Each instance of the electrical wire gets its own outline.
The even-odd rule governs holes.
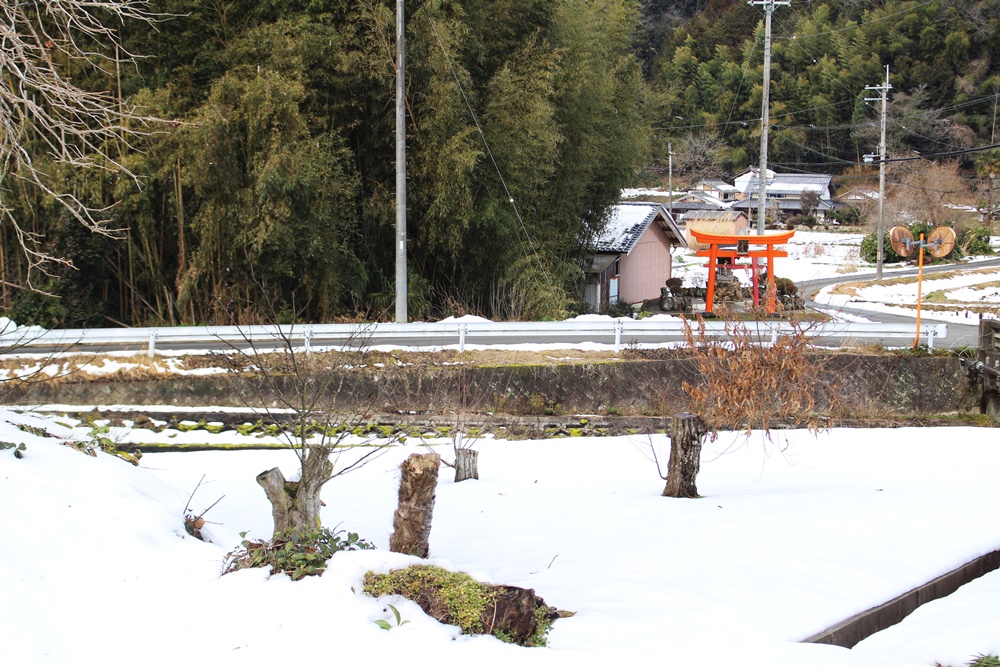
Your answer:
[[[1000,148],[1000,144],[991,144],[993,145],[931,154],[897,158],[886,158],[882,160],[875,160],[867,164],[876,164],[913,161],[941,157],[945,157],[975,153]]]
[[[908,13],[925,6],[932,4],[939,0],[928,0],[912,7],[906,8],[890,14],[842,28],[832,29],[820,32],[792,37],[791,39],[821,36],[855,29],[881,21],[889,19],[902,14]]]
[[[513,196],[510,191],[491,149],[489,144],[455,69],[448,53],[438,32],[430,11],[426,9],[426,5],[422,5],[436,39],[442,51],[452,75],[458,87],[469,113],[482,140],[490,159],[499,178],[505,193],[532,252],[551,290],[555,288],[549,273],[544,265],[527,229]]]
[[[741,77],[741,79],[734,97],[723,131],[722,138],[724,141],[729,124],[736,108],[740,93],[750,64],[751,58],[747,57],[745,61]],[[752,56],[757,44],[756,33],[750,54]]]

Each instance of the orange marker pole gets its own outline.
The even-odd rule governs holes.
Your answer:
[[[917,304],[916,327],[916,337],[912,349],[916,350],[918,346],[920,338],[921,309],[922,289],[922,273],[924,250],[924,235],[921,233],[919,241],[918,268],[918,287]]]

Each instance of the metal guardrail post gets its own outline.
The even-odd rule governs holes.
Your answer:
[[[928,350],[934,350],[934,336],[937,329],[937,325],[933,325],[927,328],[926,335],[928,347]]]
[[[149,334],[148,347],[148,355],[151,359],[155,357],[155,343],[157,336],[157,329],[152,329]]]
[[[614,351],[616,355],[620,352],[621,344],[621,339],[623,327],[622,321],[620,318],[615,320],[614,330],[615,334],[615,338]]]
[[[304,334],[304,347],[306,355],[310,355],[311,351],[311,340],[313,332],[313,327],[306,327]]]
[[[468,323],[459,323],[459,352],[464,354],[465,348],[465,344],[468,327]]]

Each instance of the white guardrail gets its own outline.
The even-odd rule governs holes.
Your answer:
[[[158,351],[180,351],[217,346],[235,349],[283,347],[287,343],[302,347],[307,353],[314,347],[367,347],[382,345],[437,348],[456,345],[461,352],[467,344],[541,343],[556,342],[571,344],[587,342],[613,344],[615,352],[619,352],[623,343],[651,343],[684,340],[684,323],[680,320],[635,320],[623,318],[587,321],[541,322],[456,322],[226,326],[206,327],[106,328],[47,330],[34,327],[23,327],[0,334],[0,354],[38,351],[69,352],[98,349],[121,350],[145,348],[151,357]],[[794,326],[784,321],[744,322],[758,342],[772,344],[781,336],[804,330],[811,337],[849,341],[886,338],[913,339],[916,334],[916,325],[842,322],[817,322]],[[935,338],[947,336],[947,324],[921,324],[921,339],[933,350]],[[718,339],[728,338],[726,321],[705,320],[705,334]]]

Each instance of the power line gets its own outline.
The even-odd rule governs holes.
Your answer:
[[[903,14],[908,13],[925,6],[932,4],[939,0],[926,0],[926,1],[912,7],[906,8],[890,14],[853,25],[835,29],[832,28],[821,32],[797,36],[799,38],[814,37],[843,32],[856,29]],[[791,39],[796,39],[794,35]]]
[[[421,5],[428,18],[436,39],[445,57],[448,66],[465,103],[468,111],[482,140],[490,159],[499,178],[505,193],[532,252],[551,289],[555,289],[549,273],[543,263],[533,242],[514,199],[501,172],[487,140],[455,69],[449,55],[437,30],[436,25],[426,5]]]
[[[969,154],[979,152],[1000,148],[1000,144],[992,144],[992,145],[931,154],[897,158],[884,158],[881,162],[885,163],[904,162],[929,159],[940,157],[946,157]],[[877,160],[872,163],[879,163]]]
[[[679,126],[675,125],[667,127],[659,127],[651,128],[653,132],[666,131],[670,131],[680,129],[694,129],[712,126],[732,125],[737,124],[747,126],[752,123],[757,123],[761,121],[761,117],[757,117],[746,120],[728,121],[723,122],[719,121],[711,123],[694,124]],[[827,104],[771,115],[771,118],[780,118],[822,109],[840,107],[853,103],[853,100]]]

